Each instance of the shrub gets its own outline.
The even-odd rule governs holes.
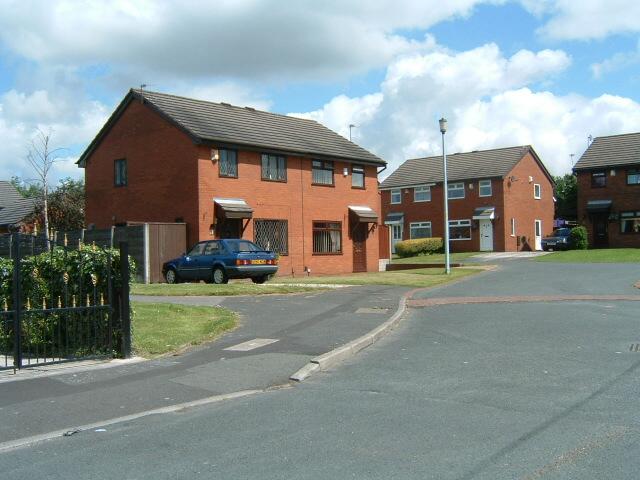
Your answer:
[[[399,257],[403,258],[421,255],[424,255],[436,253],[441,253],[443,250],[443,240],[439,237],[430,237],[432,238],[427,238],[406,240],[396,243],[395,248]]]
[[[583,226],[578,226],[571,229],[570,235],[572,243],[572,248],[574,249],[583,250],[588,248],[588,236],[587,229]]]

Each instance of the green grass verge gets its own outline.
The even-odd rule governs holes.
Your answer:
[[[131,294],[140,295],[169,296],[225,296],[298,293],[313,290],[317,291],[317,288],[292,285],[272,285],[268,283],[260,285],[249,283],[239,282],[220,285],[201,283],[187,283],[170,285],[168,284],[133,284],[131,287]],[[279,278],[273,282],[281,283]]]
[[[444,263],[445,259],[444,254],[432,254],[430,255],[425,255],[403,258],[393,258],[391,263],[401,264]],[[467,258],[476,255],[482,252],[459,252],[450,254],[451,262],[456,263],[460,263]]]
[[[413,270],[386,272],[378,272],[329,276],[306,277],[294,278],[282,278],[277,281],[287,283],[329,284],[360,285],[391,285],[421,287],[429,287],[445,283],[477,273],[482,270],[459,268],[453,269],[449,276],[445,275],[442,269],[434,269],[427,268]]]
[[[605,249],[560,251],[551,253],[550,254],[538,257],[534,260],[540,262],[579,263],[636,263],[640,262],[640,249],[628,248],[620,249]]]
[[[133,336],[134,350],[136,354],[148,358],[164,354],[191,345],[196,345],[213,339],[236,326],[237,320],[236,314],[224,308],[215,307],[190,306],[170,304],[132,302],[134,312],[133,321]]]

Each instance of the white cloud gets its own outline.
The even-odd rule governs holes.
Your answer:
[[[614,34],[635,33],[640,32],[640,2],[627,0],[530,0],[521,0],[522,4],[531,12],[540,16],[546,15],[550,17],[546,24],[538,30],[540,34],[549,38],[567,40],[601,39]]]
[[[442,151],[437,120],[443,114],[449,119],[448,149],[452,152],[527,144],[532,144],[552,173],[559,174],[570,170],[570,153],[576,154],[575,161],[586,147],[587,137],[640,130],[640,105],[632,100],[609,95],[591,99],[576,95],[559,96],[547,91],[534,91],[531,87],[542,81],[549,82],[569,65],[570,60],[564,52],[544,50],[539,52],[521,51],[507,59],[494,44],[489,44],[466,52],[454,53],[435,48],[433,52],[422,55],[407,56],[392,63],[378,93],[358,98],[336,97],[322,108],[307,115],[344,134],[349,123],[359,123],[357,142],[389,161],[389,173],[407,158],[438,154]]]
[[[636,50],[628,52],[622,52],[614,54],[613,56],[600,62],[592,64],[590,67],[594,78],[599,79],[608,74],[617,71],[639,64],[640,64],[640,41],[639,39]]]

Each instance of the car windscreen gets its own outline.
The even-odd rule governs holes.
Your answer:
[[[205,245],[204,243],[199,243],[194,246],[187,254],[187,256],[195,256],[202,255]]]
[[[570,229],[566,228],[561,228],[553,231],[552,236],[556,237],[560,237],[569,236],[570,234]]]
[[[226,243],[230,251],[235,252],[253,252],[264,251],[263,249],[253,243],[249,241],[241,240],[227,240]]]

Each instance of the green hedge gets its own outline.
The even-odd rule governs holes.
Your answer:
[[[572,249],[584,250],[588,248],[588,234],[587,229],[583,226],[578,226],[571,229],[570,235],[572,242]]]
[[[441,253],[443,250],[443,239],[439,237],[433,237],[429,238],[415,239],[401,241],[395,244],[396,253],[399,257],[403,258],[421,255],[425,255],[437,253]]]

